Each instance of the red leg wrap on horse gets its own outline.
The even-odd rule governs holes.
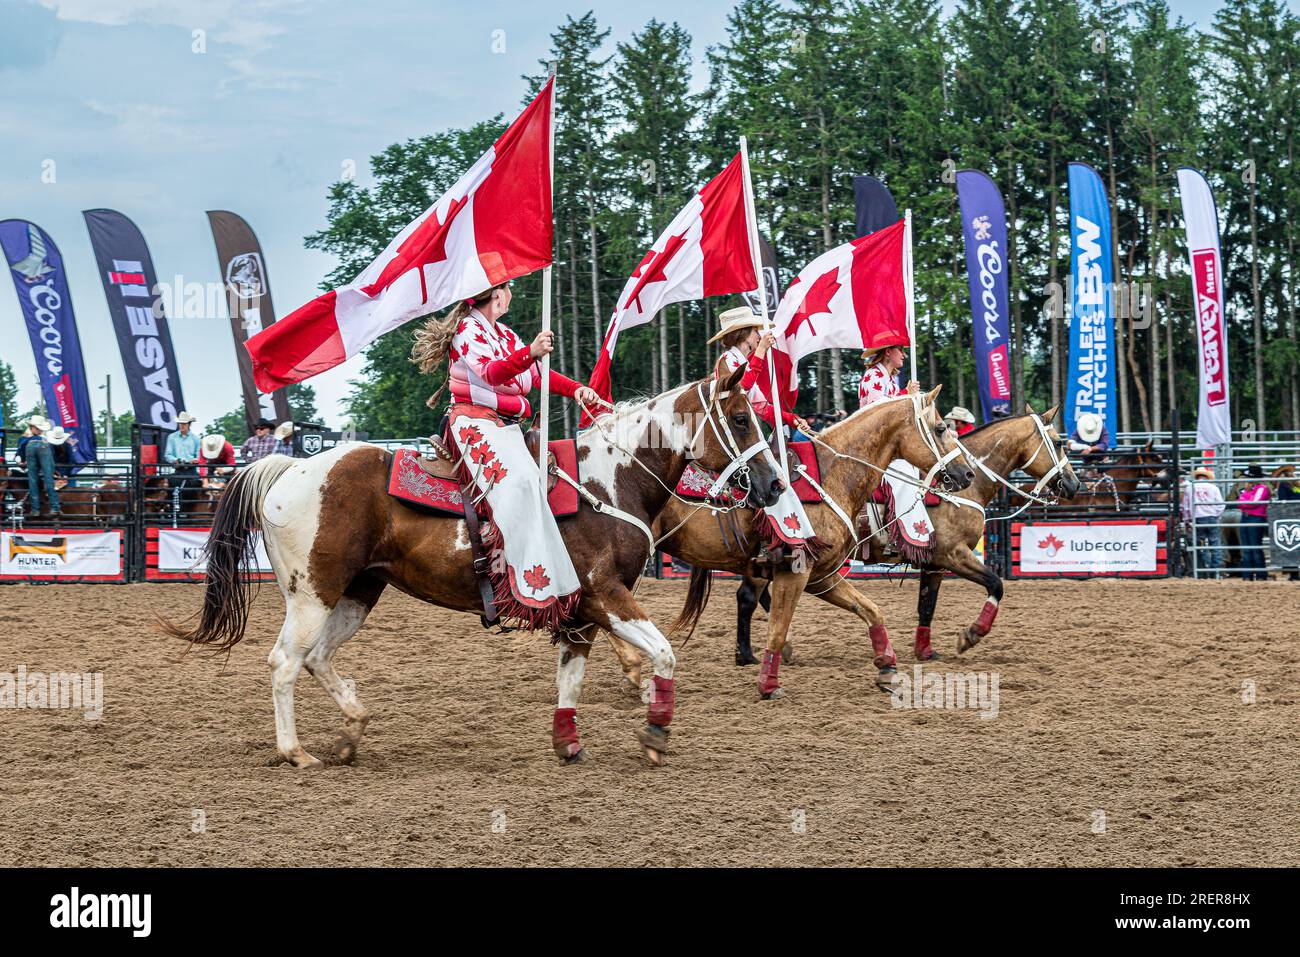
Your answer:
[[[564,758],[571,757],[581,749],[576,724],[576,710],[572,708],[557,708],[554,714],[553,725],[553,745],[557,754]]]
[[[675,693],[674,680],[670,678],[663,678],[656,675],[653,679],[653,697],[648,709],[647,719],[648,723],[662,727],[668,727],[673,717],[675,702]]]
[[[896,665],[896,656],[891,646],[885,624],[870,626],[869,632],[874,654],[874,663],[878,668]]]
[[[914,645],[915,657],[921,660],[928,660],[933,652],[931,645],[931,628],[928,626],[918,626],[916,630]]]
[[[779,687],[778,673],[780,661],[780,653],[768,650],[763,653],[759,677],[759,689],[761,694],[768,695]]]
[[[972,629],[979,635],[984,636],[990,631],[996,617],[999,607],[998,603],[989,598],[985,603],[977,620]]]

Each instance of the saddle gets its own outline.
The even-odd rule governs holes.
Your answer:
[[[458,464],[458,454],[448,447],[441,436],[430,436],[427,440],[431,448],[430,453],[416,456],[415,462],[421,470],[435,480],[459,483]],[[555,489],[559,477],[550,468],[558,464],[553,443],[549,443],[553,446],[547,453],[547,487],[548,493]],[[531,429],[524,433],[525,444],[531,456],[536,459],[541,430]]]

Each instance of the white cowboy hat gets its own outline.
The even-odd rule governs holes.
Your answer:
[[[1202,466],[1194,469],[1193,474],[1193,479],[1214,480],[1214,472],[1209,468]]]
[[[42,432],[48,432],[52,427],[52,423],[45,417],[38,415],[34,415],[29,419],[28,424],[36,428]]]
[[[206,435],[201,439],[201,452],[204,458],[211,459],[215,459],[221,454],[226,442],[225,435],[218,433]]]
[[[1101,436],[1103,425],[1102,419],[1096,413],[1084,412],[1076,419],[1076,429],[1081,439],[1088,442],[1096,442]]]
[[[945,418],[972,424],[976,423],[972,413],[966,408],[959,406],[954,406],[949,412]]]
[[[292,436],[294,429],[294,423],[291,421],[286,421],[281,423],[275,428],[274,437],[282,441],[286,441]]]
[[[711,343],[717,341],[731,332],[741,329],[761,326],[763,322],[762,318],[754,313],[750,306],[740,306],[724,311],[719,317],[721,327],[717,333],[707,341]]]
[[[178,424],[183,423],[193,423],[196,418],[186,411],[181,411],[176,417],[176,421]]]
[[[61,426],[56,426],[46,431],[45,438],[50,445],[58,446],[67,442],[70,437],[70,433],[66,432]]]

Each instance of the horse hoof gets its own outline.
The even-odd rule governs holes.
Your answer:
[[[983,636],[979,635],[969,625],[959,633],[957,648],[957,653],[961,654],[977,645]]]
[[[638,734],[638,739],[642,746],[645,758],[648,764],[655,767],[663,766],[665,760],[669,735],[668,729],[655,725],[647,724]]]
[[[897,673],[896,667],[886,667],[880,669],[875,679],[876,686],[882,691],[890,693],[894,690],[893,680]]]
[[[333,755],[340,763],[351,764],[355,758],[358,746],[358,742],[351,735],[341,732],[335,737],[333,745]]]
[[[304,752],[301,756],[290,760],[290,764],[297,770],[305,770],[310,771],[323,769],[325,766],[324,762]]]
[[[735,662],[737,666],[745,666],[759,663],[758,659],[753,655],[751,651],[737,652],[735,658]]]
[[[569,757],[562,758],[562,762],[566,765],[571,765],[585,763],[588,759],[588,754],[583,747],[577,752]]]
[[[781,649],[781,658],[783,663],[790,663],[793,658],[793,647],[791,643],[786,642]]]
[[[784,688],[778,687],[767,692],[761,692],[761,696],[763,700],[769,700],[781,698],[784,694]]]
[[[931,649],[929,655],[925,657],[917,656],[916,661],[924,663],[940,662],[943,660],[941,655],[935,650]]]

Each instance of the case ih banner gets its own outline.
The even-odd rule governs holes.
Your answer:
[[[1167,574],[1166,549],[1164,539],[1165,522],[1161,520],[1103,521],[1012,523],[1013,568],[1015,576],[1155,576]]]
[[[226,211],[207,211],[216,249],[219,266],[226,290],[229,313],[244,397],[246,419],[250,435],[256,422],[261,419],[280,423],[291,419],[285,388],[268,394],[261,392],[255,385],[251,359],[244,345],[246,340],[276,322],[264,257],[258,240],[246,221],[236,214]]]
[[[1231,442],[1231,424],[1227,345],[1225,330],[1221,251],[1217,214],[1212,193],[1204,175],[1196,170],[1184,167],[1177,172],[1192,273],[1192,288],[1198,335],[1199,411],[1197,425],[1197,443],[1199,448],[1206,449]]]
[[[956,172],[956,183],[961,214],[973,319],[972,335],[983,418],[987,421],[1011,414],[1011,380],[1007,259],[1007,226],[1003,199],[995,183],[983,172],[967,169]]]
[[[29,334],[42,392],[49,418],[72,435],[69,444],[74,463],[85,464],[96,460],[94,424],[81,348],[61,254],[48,235],[33,223],[17,219],[0,222],[0,243],[10,270]]]
[[[137,423],[156,425],[169,430],[176,429],[176,414],[185,408],[176,358],[161,300],[153,291],[157,283],[154,267],[144,238],[134,223],[114,210],[99,209],[83,211],[116,334]]]

